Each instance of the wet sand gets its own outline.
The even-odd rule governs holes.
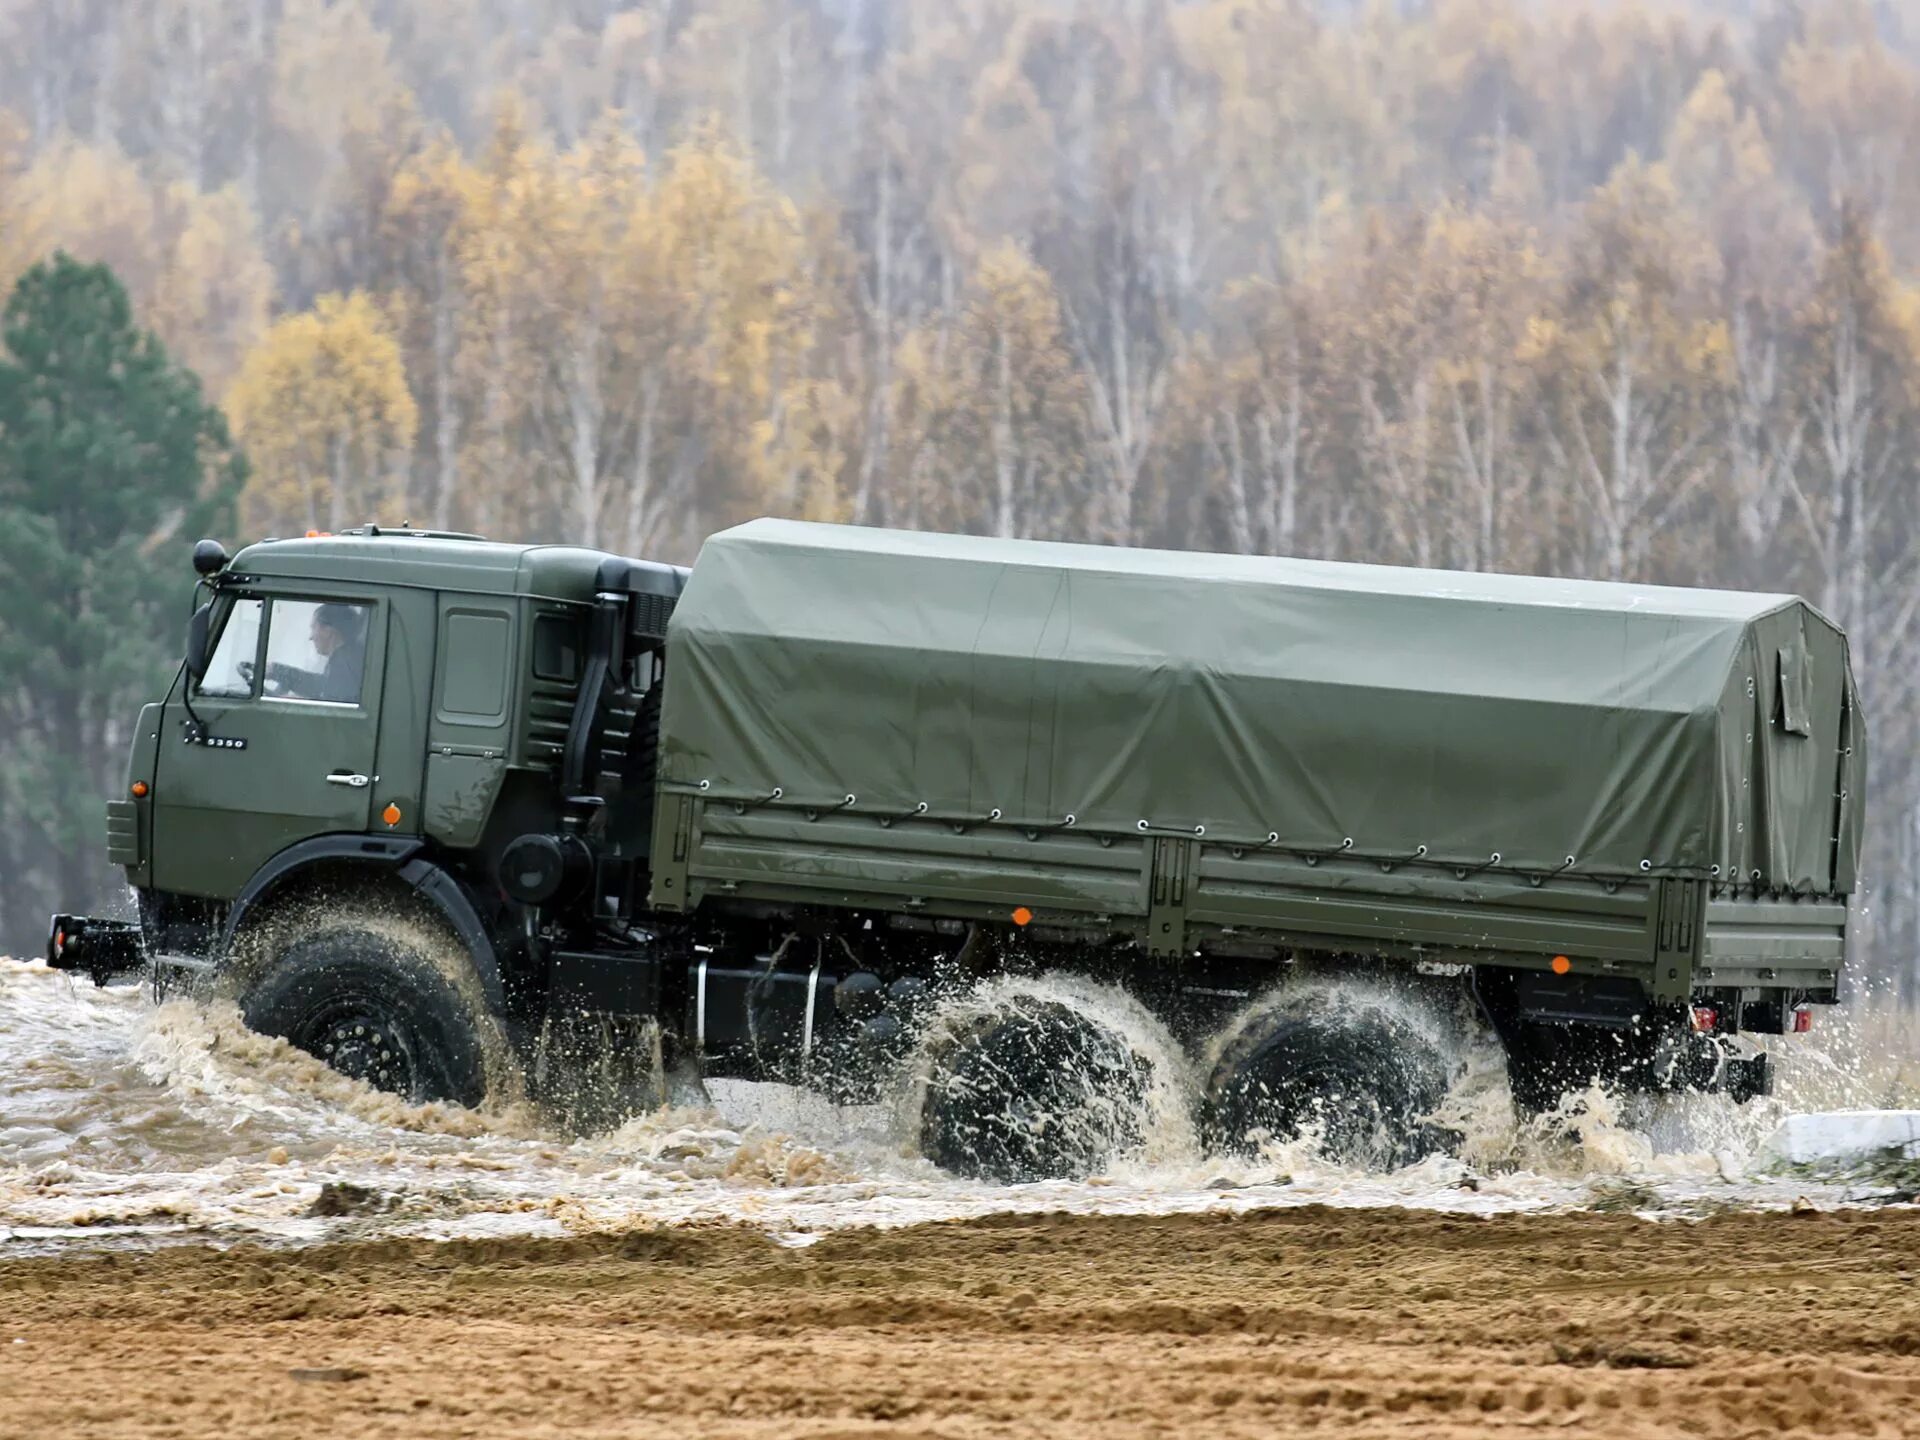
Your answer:
[[[282,1250],[200,1248],[0,1262],[0,1436],[746,1436],[1479,1435],[1514,1432],[1617,1436],[1920,1435],[1920,1212],[1909,1209],[1727,1215],[1682,1223],[1604,1214],[1474,1216],[1307,1207],[1240,1214],[1134,1217],[1009,1215],[896,1229],[836,1231],[798,1249],[745,1226],[650,1228],[571,1239],[429,1242],[393,1239]]]

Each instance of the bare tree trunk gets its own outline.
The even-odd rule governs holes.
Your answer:
[[[1229,407],[1223,406],[1207,423],[1208,445],[1225,479],[1230,548],[1238,553],[1253,553],[1255,546],[1244,455],[1238,418]]]
[[[1266,393],[1258,416],[1256,436],[1267,480],[1268,504],[1266,547],[1271,554],[1290,555],[1298,551],[1298,501],[1300,482],[1302,425],[1304,418],[1303,389],[1298,370],[1296,345],[1294,351],[1296,363],[1291,369],[1284,398]]]
[[[1457,384],[1452,390],[1452,423],[1456,463],[1467,484],[1470,503],[1456,506],[1463,518],[1472,520],[1473,531],[1464,561],[1470,569],[1484,570],[1498,568],[1500,551],[1501,469],[1505,420],[1493,366],[1483,357],[1475,367],[1476,404],[1470,403]]]
[[[435,488],[433,514],[434,529],[451,530],[454,498],[459,488],[459,421],[455,366],[458,339],[451,258],[443,241],[436,262],[437,292],[434,303],[432,347],[435,418]]]
[[[599,464],[603,404],[599,389],[597,324],[589,324],[584,334],[577,332],[571,337],[565,363],[564,380],[569,433],[568,458],[572,480],[575,542],[588,548],[599,545],[601,487]]]
[[[348,486],[351,482],[350,445],[348,435],[337,432],[329,441],[330,481],[328,499],[328,518],[325,528],[335,533],[347,528],[345,502]],[[309,528],[316,528],[311,522]]]
[[[1728,435],[1729,464],[1736,494],[1737,523],[1748,580],[1758,583],[1786,500],[1784,476],[1793,469],[1806,428],[1779,394],[1777,341],[1770,335],[1763,341],[1754,337],[1751,319],[1744,309],[1737,309],[1729,324],[1733,365],[1733,388],[1729,398]]]
[[[1390,482],[1394,502],[1385,507],[1387,528],[1397,532],[1404,551],[1422,568],[1435,564],[1432,524],[1433,506],[1428,427],[1429,385],[1425,365],[1419,365],[1407,390],[1404,414],[1397,423],[1388,419],[1378,403],[1370,377],[1363,376],[1358,386],[1361,411],[1365,420],[1368,453]]]
[[[648,365],[641,382],[641,397],[636,427],[633,466],[628,495],[626,535],[626,552],[632,556],[644,556],[654,537],[657,521],[654,511],[656,499],[652,482],[657,409],[663,386],[659,368]]]
[[[873,240],[875,271],[874,291],[868,310],[874,350],[874,364],[868,408],[868,424],[850,517],[856,524],[867,521],[872,506],[876,479],[889,454],[892,394],[893,326],[892,166],[883,156],[880,167]]]
[[[509,446],[507,432],[509,408],[506,388],[512,357],[512,326],[510,316],[500,314],[490,328],[488,362],[483,383],[482,421],[485,455],[482,477],[470,511],[475,529],[484,534],[493,534],[502,520],[501,488],[507,481]]]
[[[1003,334],[995,339],[995,394],[992,442],[995,477],[993,534],[1012,538],[1018,534],[1015,512],[1015,481],[1017,466],[1012,420],[1013,403],[1009,343]]]

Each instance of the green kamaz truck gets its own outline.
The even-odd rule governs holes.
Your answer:
[[[1837,994],[1862,827],[1863,734],[1844,634],[1796,597],[963,537],[762,520],[711,537],[690,570],[588,550],[384,528],[194,552],[204,590],[171,691],[139,714],[123,793],[109,803],[108,844],[137,898],[138,921],[55,916],[48,960],[101,979],[136,970],[232,995],[249,1022],[387,1090],[474,1105],[508,1084],[561,1104],[591,1093],[636,1096],[663,1070],[790,1081],[868,1097],[913,1053],[924,1072],[923,1145],[942,1164],[993,1176],[1069,1173],[1103,1163],[1105,1144],[1062,1119],[1146,1084],[1141,1058],[1085,1008],[982,1005],[927,1048],[928,1020],[954,997],[1054,971],[1120,990],[1164,1021],[1199,1066],[1199,1120],[1222,1146],[1322,1123],[1330,1145],[1387,1136],[1392,1154],[1418,1153],[1448,1075],[1434,1040],[1392,1007],[1258,1008],[1260,997],[1304,974],[1448,995],[1498,1033],[1518,1102],[1542,1107],[1576,1084],[1765,1088],[1767,1056],[1742,1036],[1796,1031]]]

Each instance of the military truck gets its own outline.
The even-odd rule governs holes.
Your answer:
[[[1301,974],[1446,993],[1498,1034],[1518,1101],[1546,1107],[1569,1085],[1766,1087],[1766,1055],[1742,1037],[1802,1030],[1840,982],[1861,833],[1864,736],[1843,633],[1791,596],[1043,543],[760,520],[712,536],[690,570],[578,548],[379,528],[193,553],[203,592],[171,691],[141,711],[108,842],[137,899],[138,921],[55,916],[48,959],[102,980],[131,969],[232,994],[248,1022],[390,1091],[475,1105],[509,1083],[564,1101],[590,1070],[773,1078],[868,1097],[911,1055],[923,1069],[923,1144],[944,1165],[1003,1178],[1087,1170],[1127,1139],[1062,1122],[1149,1083],[1140,1053],[1084,1006],[984,1003],[928,1041],[931,1015],[1015,977],[1069,972],[1159,1016],[1201,1066],[1200,1122],[1226,1147],[1321,1123],[1327,1143],[1418,1154],[1448,1074],[1438,1043],[1394,1006],[1258,1006]]]

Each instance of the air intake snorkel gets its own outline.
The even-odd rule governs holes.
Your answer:
[[[602,745],[608,711],[615,702],[632,698],[627,671],[629,655],[653,654],[664,647],[669,619],[690,574],[686,568],[656,562],[615,557],[603,561],[595,577],[596,607],[590,624],[586,660],[562,756],[561,786],[569,803],[591,811],[604,803],[592,790],[598,779],[592,767]]]
[[[569,805],[597,808],[603,801],[589,791],[592,758],[599,751],[609,704],[624,694],[624,670],[628,599],[624,592],[602,589],[596,594],[596,605],[590,624],[586,661],[567,735],[562,762],[561,786]]]

